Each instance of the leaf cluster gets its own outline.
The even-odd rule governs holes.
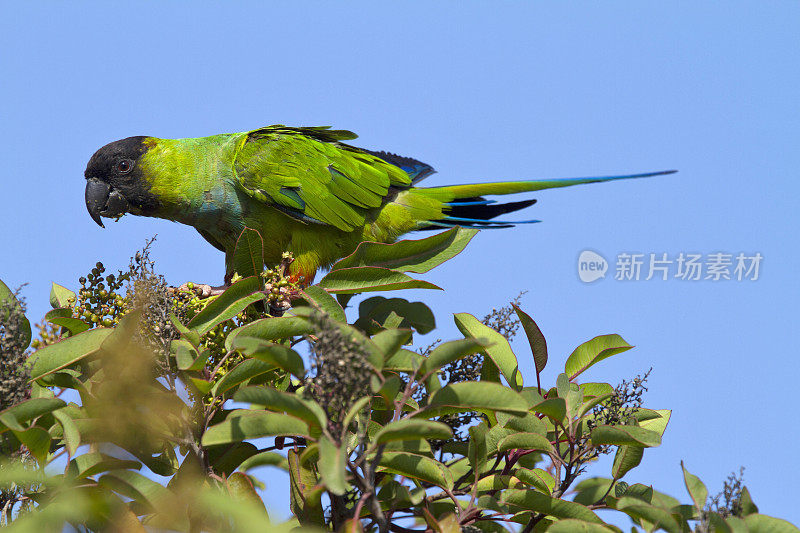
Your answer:
[[[689,531],[693,524],[724,531],[797,531],[786,522],[759,514],[744,486],[739,488],[736,512],[726,514],[707,507],[707,490],[697,477],[683,471],[692,503],[684,504],[645,485],[622,480],[642,461],[645,449],[660,445],[672,412],[643,406],[643,380],[620,387],[582,380],[594,365],[633,348],[620,335],[601,335],[581,344],[566,358],[552,356],[539,326],[515,302],[500,320],[507,325],[518,320],[528,340],[524,355],[533,359],[535,376],[523,376],[508,339],[511,329],[498,331],[466,312],[452,317],[462,336],[421,352],[412,349],[414,336],[435,329],[434,313],[422,302],[375,296],[362,301],[351,324],[344,309],[354,294],[410,288],[438,288],[416,277],[461,252],[476,231],[455,228],[425,239],[387,244],[363,243],[315,285],[305,287],[286,273],[291,260],[265,270],[261,237],[251,229],[243,233],[233,258],[237,276],[226,291],[184,315],[148,296],[109,325],[69,315],[86,326],[64,320],[58,342],[44,345],[30,355],[30,396],[0,412],[0,433],[31,454],[37,467],[26,467],[10,455],[0,470],[0,488],[20,487],[30,509],[4,514],[19,530],[62,530],[64,523],[90,530],[254,531],[305,528],[344,531],[621,531],[601,518],[597,510],[617,511],[644,530]],[[265,487],[254,472],[263,467],[283,469],[289,473],[291,521],[272,524],[256,489]],[[603,450],[615,453],[609,478],[580,479],[586,467]],[[467,440],[456,438],[445,417],[474,413]],[[54,285],[54,308],[73,310],[79,296]],[[554,383],[542,384],[542,372],[554,358],[562,369]],[[170,328],[169,343],[155,345],[147,340],[157,327]],[[69,403],[59,397],[68,389],[80,400]],[[160,309],[157,323],[146,317],[155,307]],[[62,474],[52,474],[59,460],[66,465]]]

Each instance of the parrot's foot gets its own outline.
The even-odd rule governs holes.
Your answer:
[[[207,298],[213,296],[217,296],[223,293],[230,285],[230,284],[219,286],[211,286],[207,284],[199,284],[190,282],[186,282],[176,289],[177,292],[192,292],[201,298]]]

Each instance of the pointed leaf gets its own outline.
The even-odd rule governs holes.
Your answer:
[[[547,453],[553,452],[553,446],[547,438],[537,433],[515,433],[506,437],[498,443],[498,451],[502,452],[513,449],[534,450],[541,451]]]
[[[345,463],[346,458],[345,452],[342,448],[337,446],[326,437],[322,436],[319,440],[319,468],[320,474],[325,485],[330,492],[336,495],[342,495],[349,490],[349,485],[346,480]]]
[[[429,282],[414,279],[403,273],[383,268],[373,267],[355,267],[330,271],[318,284],[330,293],[341,294],[351,294],[367,292],[396,290],[403,289],[436,289],[441,290],[441,288]]]
[[[302,398],[299,394],[284,392],[265,386],[250,386],[238,390],[234,396],[235,401],[263,406],[271,411],[284,412],[308,423],[310,427],[319,429],[327,427],[327,417],[322,409],[316,402]]]
[[[574,380],[581,373],[593,365],[613,355],[629,350],[633,347],[616,334],[609,334],[596,337],[578,346],[568,358],[565,365],[565,371],[568,375],[570,380]]]
[[[97,452],[90,452],[73,458],[70,462],[67,469],[67,475],[77,479],[93,476],[99,473],[116,470],[126,470],[133,469],[137,470],[141,468],[141,464],[136,461],[124,460],[101,453]]]
[[[31,380],[34,381],[75,363],[96,352],[101,346],[104,340],[108,338],[114,330],[103,328],[96,328],[62,340],[54,344],[46,346],[38,350],[32,355]]]
[[[19,403],[0,412],[0,433],[9,429],[24,430],[21,424],[66,406],[66,402],[57,398],[33,398]]]
[[[334,297],[323,288],[318,285],[313,285],[305,288],[301,291],[309,305],[329,315],[333,320],[343,322],[347,320],[344,310]]]
[[[257,338],[238,335],[233,343],[234,349],[238,350],[249,356],[278,367],[287,371],[300,379],[305,379],[305,370],[302,358],[297,352],[286,346],[267,342]]]
[[[241,335],[243,337],[252,337],[267,341],[273,341],[290,338],[295,336],[313,333],[313,327],[308,321],[302,318],[294,317],[274,317],[270,318],[260,319],[240,327],[228,334],[225,343],[226,350],[230,351],[236,338]]]
[[[207,429],[202,438],[202,446],[211,446],[241,442],[245,440],[271,436],[309,436],[308,425],[302,420],[286,414],[261,411],[235,410],[224,421]]]
[[[488,431],[486,424],[484,423],[473,426],[468,429],[469,434],[468,453],[467,455],[469,463],[476,475],[476,479],[485,469],[488,457],[487,437]]]
[[[500,498],[501,502],[512,506],[560,518],[571,518],[581,520],[586,522],[602,524],[603,522],[597,515],[586,507],[580,504],[551,497],[545,494],[532,490],[510,489],[502,493]]]
[[[245,382],[256,376],[262,375],[275,369],[274,365],[255,359],[246,359],[227,372],[214,386],[211,391],[212,396],[217,397]]]
[[[661,438],[659,434],[653,431],[636,426],[608,425],[601,425],[594,428],[591,433],[591,437],[593,445],[624,445],[650,447],[660,446],[661,442]]]
[[[266,295],[260,291],[261,283],[259,277],[253,276],[238,280],[212,301],[189,322],[187,326],[202,335],[207,333],[219,324],[236,316],[252,304],[265,299]]]
[[[454,479],[451,472],[444,464],[428,457],[404,452],[387,451],[382,454],[378,471],[385,471],[394,473],[445,488],[452,488]]]
[[[644,453],[644,447],[640,446],[620,446],[615,455],[612,467],[612,474],[615,480],[621,479],[625,474],[640,464]]]
[[[587,522],[582,520],[574,519],[567,519],[565,520],[559,520],[547,528],[548,533],[616,533],[618,530],[603,524]]]
[[[34,426],[29,428],[24,431],[12,431],[17,439],[23,444],[42,467],[46,464],[51,441],[51,437],[47,431],[39,427]]]
[[[70,457],[74,456],[75,453],[81,442],[79,430],[72,418],[63,409],[52,413],[61,426],[63,431],[62,439]]]
[[[51,287],[50,298],[50,304],[53,309],[69,307],[76,302],[76,294],[72,291],[54,282],[53,282]]]
[[[523,386],[523,379],[518,367],[517,359],[513,352],[507,339],[498,332],[482,323],[475,317],[468,313],[459,313],[454,316],[456,327],[467,337],[488,339],[491,344],[483,350],[498,368],[509,385],[519,391]]]
[[[555,487],[555,480],[550,473],[540,468],[531,469],[523,468],[518,468],[512,473],[521,481],[538,489],[545,494],[551,494]]]
[[[800,528],[797,527],[785,520],[772,517],[761,514],[751,514],[744,517],[744,521],[750,533],[796,533],[800,532]]]
[[[430,397],[428,405],[419,415],[427,417],[436,416],[436,413],[448,413],[473,411],[488,412],[502,412],[524,416],[527,412],[527,401],[520,395],[509,388],[495,383],[487,382],[458,382],[446,386],[438,390]]]
[[[692,499],[696,509],[701,510],[705,508],[708,495],[708,491],[704,483],[700,479],[700,478],[687,471],[682,461],[681,465],[683,472],[685,485],[689,494]]]
[[[548,360],[547,346],[545,338],[540,329],[533,319],[513,303],[512,305],[522,325],[528,339],[535,365],[536,372],[541,373],[544,369]]]
[[[426,420],[416,419],[403,419],[398,421],[389,423],[381,429],[374,435],[373,440],[374,445],[395,441],[424,439],[428,440],[433,439],[439,439],[444,440],[452,437],[453,433],[450,427],[443,423]]]
[[[424,273],[455,256],[463,250],[468,243],[477,232],[475,229],[458,227],[450,229],[427,238],[418,240],[403,240],[393,244],[387,244],[372,242],[362,242],[352,254],[339,261],[333,266],[331,270],[363,266],[377,266],[403,272]]]
[[[10,302],[10,306],[15,309],[20,313],[21,339],[21,344],[26,348],[29,346],[32,334],[29,320],[22,312],[19,302],[13,292],[0,280],[0,305],[7,301]],[[6,316],[0,315],[0,323],[5,323],[8,317],[6,314]]]
[[[239,236],[235,245],[232,261],[233,271],[237,273],[244,278],[260,275],[264,268],[263,240],[261,235],[257,230],[249,228],[245,228]]]
[[[422,377],[429,372],[437,370],[446,365],[469,355],[477,353],[483,349],[488,343],[485,339],[466,338],[464,339],[446,342],[435,347],[430,353],[420,368],[417,374]]]

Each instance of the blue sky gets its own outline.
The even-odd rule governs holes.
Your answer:
[[[794,391],[798,247],[796,243],[800,124],[797,22],[800,4],[779,2],[591,2],[553,3],[403,2],[163,3],[1,4],[0,9],[0,137],[3,193],[0,276],[10,287],[25,283],[31,317],[44,315],[51,280],[70,286],[98,260],[117,269],[153,234],[159,234],[153,253],[160,271],[175,285],[187,280],[220,282],[224,258],[190,228],[154,219],[127,217],[101,231],[85,213],[83,170],[92,153],[107,142],[132,135],[191,137],[246,130],[269,124],[330,125],[359,132],[358,145],[420,158],[438,169],[430,184],[544,177],[599,175],[677,168],[681,173],[666,177],[541,192],[524,217],[543,219],[544,223],[480,234],[461,256],[424,277],[446,290],[405,296],[427,299],[441,326],[431,337],[457,337],[451,313],[466,311],[481,316],[527,289],[521,306],[536,319],[548,340],[550,363],[545,379],[553,380],[574,346],[599,334],[617,332],[637,347],[592,369],[585,378],[615,382],[653,368],[645,404],[674,410],[662,447],[646,451],[642,466],[628,474],[629,482],[647,482],[686,501],[679,460],[717,492],[727,474],[745,465],[745,480],[762,512],[800,522],[793,482],[800,470],[790,451],[800,439]],[[621,253],[759,253],[764,257],[758,281],[614,281],[615,256]],[[607,278],[586,285],[577,278],[577,257],[586,248],[600,253],[613,264]],[[269,502],[279,517],[288,507],[282,479],[265,472]],[[528,382],[534,381],[527,343],[520,337],[514,345]],[[598,475],[608,473],[608,460],[596,466]]]

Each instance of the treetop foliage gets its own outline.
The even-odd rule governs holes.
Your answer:
[[[661,445],[672,411],[644,407],[645,375],[615,385],[589,381],[593,365],[633,348],[617,334],[600,335],[579,345],[568,355],[548,353],[545,336],[517,301],[481,320],[464,312],[453,317],[463,338],[437,343],[422,351],[412,349],[415,335],[429,334],[437,326],[433,311],[424,303],[375,295],[360,302],[356,319],[350,324],[344,311],[354,294],[438,287],[417,277],[461,252],[477,230],[455,228],[424,239],[387,244],[363,243],[316,284],[306,288],[285,273],[291,257],[276,266],[264,266],[261,235],[245,229],[235,250],[235,281],[222,295],[202,299],[197,288],[172,289],[155,271],[145,246],[126,271],[107,275],[101,262],[81,281],[77,292],[53,283],[50,310],[33,345],[23,300],[0,282],[3,409],[0,413],[0,502],[3,523],[18,531],[63,531],[66,523],[79,530],[106,531],[437,531],[514,531],[591,532],[620,531],[601,510],[627,516],[636,531],[799,531],[786,521],[760,514],[740,476],[729,478],[721,495],[710,499],[704,482],[683,468],[689,500],[683,504],[649,485],[626,483],[626,476],[643,461],[645,449]],[[272,523],[257,490],[275,482],[254,475],[263,466],[288,471],[292,519],[284,523]],[[521,326],[536,375],[523,375],[508,340]],[[615,457],[607,477],[585,477],[586,467],[604,453]],[[563,367],[554,383],[543,383],[541,373],[548,364]]]

